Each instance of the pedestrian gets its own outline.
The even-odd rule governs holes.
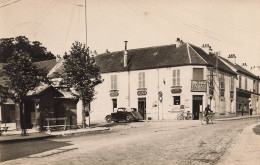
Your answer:
[[[250,115],[252,116],[253,109],[251,107],[250,110]]]
[[[242,117],[244,112],[244,107],[242,107]]]

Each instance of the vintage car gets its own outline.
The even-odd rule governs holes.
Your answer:
[[[117,109],[117,112],[113,113],[110,114],[112,115],[107,115],[105,118],[106,122],[111,123],[111,121],[117,122],[122,121],[129,122],[134,121],[143,120],[142,116],[139,113],[136,108],[129,108],[121,107]]]

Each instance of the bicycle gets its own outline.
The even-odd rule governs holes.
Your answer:
[[[189,120],[193,120],[194,117],[192,113],[189,112],[191,111],[187,111],[186,116],[184,112],[185,111],[181,111],[177,116],[177,120],[186,120],[184,119]]]
[[[213,122],[215,119],[215,113],[211,112],[207,115],[209,116],[206,116],[204,113],[202,119],[201,120],[201,124],[210,124],[208,123],[214,124],[214,122]]]

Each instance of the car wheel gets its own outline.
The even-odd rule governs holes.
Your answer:
[[[131,121],[131,117],[132,116],[128,115],[126,117],[126,122],[130,122]]]
[[[106,117],[106,121],[107,123],[111,123],[112,119],[113,118],[109,115],[107,116]]]

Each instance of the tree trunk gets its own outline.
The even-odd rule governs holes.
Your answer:
[[[26,135],[26,127],[25,116],[24,103],[22,100],[20,103],[20,116],[21,128],[22,130],[21,135],[24,136]]]
[[[85,105],[83,99],[82,102],[82,128],[85,129]]]

